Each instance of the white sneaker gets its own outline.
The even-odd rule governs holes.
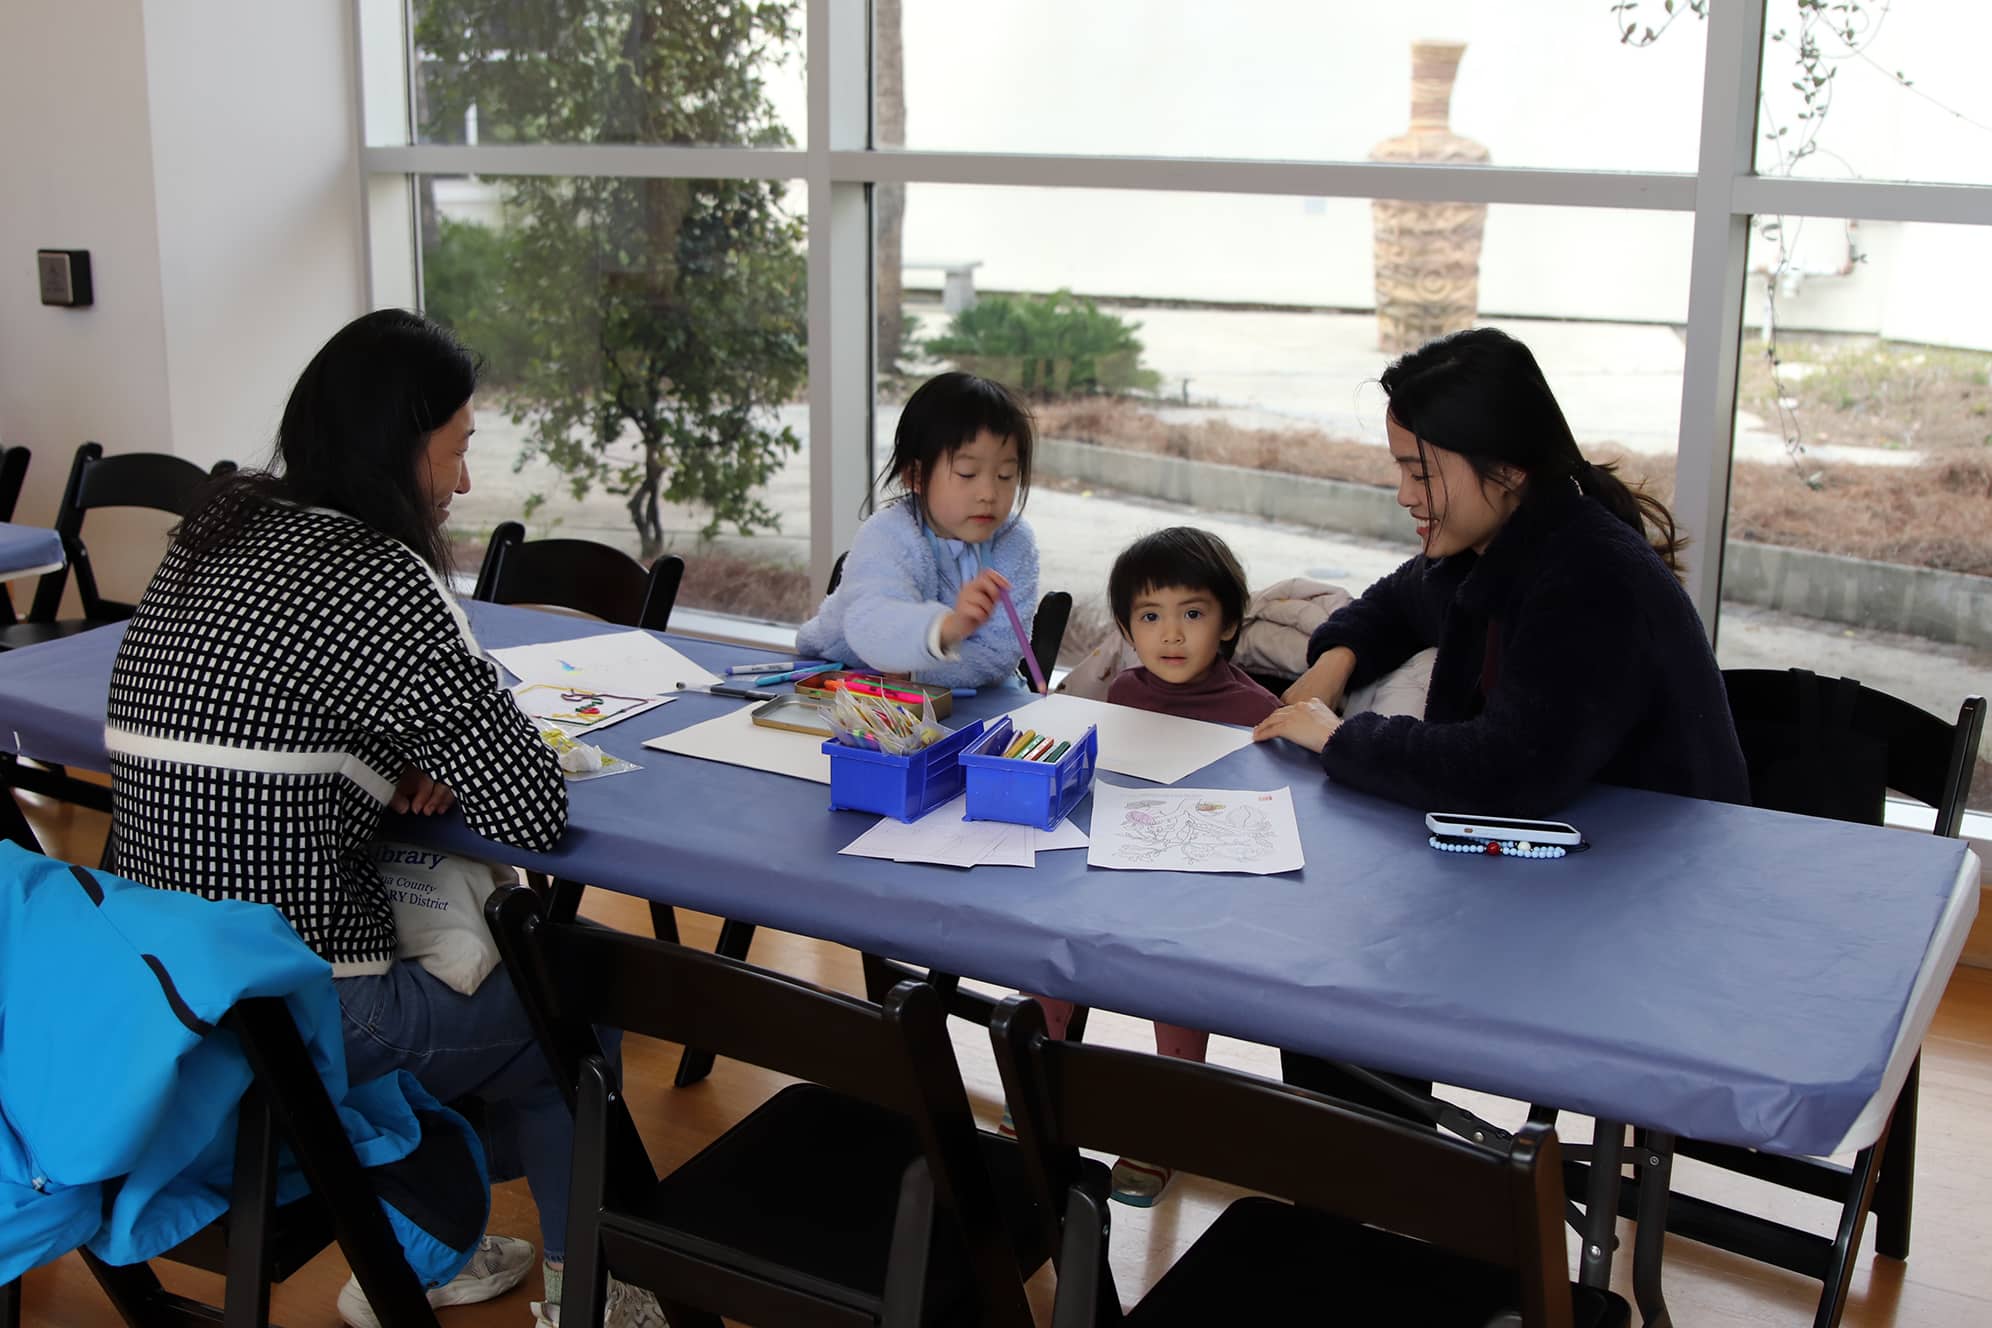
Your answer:
[[[653,1293],[629,1285],[611,1277],[607,1282],[603,1320],[604,1328],[668,1328],[668,1324]],[[555,1301],[534,1302],[535,1328],[560,1328],[560,1304]]]
[[[518,1238],[486,1235],[464,1269],[450,1282],[427,1291],[426,1296],[432,1307],[476,1303],[492,1299],[518,1286],[534,1262],[535,1248],[531,1242]],[[337,1297],[338,1314],[350,1328],[380,1328],[380,1324],[355,1276],[350,1278]]]

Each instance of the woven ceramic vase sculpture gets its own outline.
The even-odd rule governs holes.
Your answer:
[[[1380,348],[1391,353],[1410,351],[1439,335],[1472,327],[1477,310],[1478,265],[1486,211],[1484,204],[1378,200],[1373,203],[1374,262]],[[1407,132],[1377,145],[1370,155],[1376,161],[1484,163],[1490,160],[1488,148],[1449,130],[1449,100],[1465,43],[1425,41],[1412,44],[1411,122]]]

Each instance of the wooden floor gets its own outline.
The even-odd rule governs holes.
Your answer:
[[[1963,969],[1953,978],[1926,1045],[1912,1260],[1875,1259],[1870,1228],[1845,1320],[1849,1328],[1980,1328],[1992,1318],[1992,1068],[1992,971]],[[773,1076],[723,1060],[708,1081],[685,1091],[670,1087],[679,1048],[634,1037],[625,1046],[628,1100],[659,1166],[674,1165],[726,1128],[783,1082]],[[1685,1242],[1668,1240],[1666,1291],[1675,1322],[1687,1328],[1811,1323],[1818,1284]],[[1114,1207],[1114,1271],[1125,1300],[1146,1289],[1237,1192],[1214,1184],[1181,1178],[1163,1203],[1150,1212]],[[119,1321],[73,1254],[26,1277],[23,1306],[28,1324],[91,1328]],[[847,991],[861,990],[855,955],[839,946],[765,931],[755,938],[755,961]],[[335,1247],[275,1291],[272,1320],[294,1328],[335,1328],[334,1297],[348,1273]],[[1802,1197],[1770,1194],[1749,1182],[1682,1163],[1680,1187],[1830,1229],[1828,1205]],[[24,798],[46,849],[53,855],[93,863],[100,855],[106,817]],[[971,1096],[986,1123],[1000,1114],[1000,1088],[983,1029],[954,1021],[955,1046]],[[448,1328],[524,1328],[539,1287],[536,1274],[522,1288],[492,1303],[441,1312]],[[522,1181],[498,1187],[491,1229],[537,1240],[537,1217]],[[612,925],[648,932],[647,914],[638,902],[590,890],[584,912]],[[1148,1049],[1150,1033],[1140,1021],[1095,1012],[1088,1039]],[[1278,1058],[1268,1049],[1217,1037],[1213,1061],[1276,1075]],[[168,1288],[218,1304],[220,1279],[163,1263],[158,1269]],[[1513,1127],[1527,1114],[1519,1105],[1470,1094],[1455,1095],[1486,1117]],[[702,915],[680,914],[686,942],[711,947],[718,921]],[[1048,1322],[1053,1280],[1048,1269],[1030,1287],[1040,1322]],[[1616,1260],[1617,1289],[1630,1299],[1628,1255]],[[1565,1117],[1565,1137],[1587,1138],[1588,1121]],[[1621,1224],[1622,1250],[1630,1250],[1630,1232]]]

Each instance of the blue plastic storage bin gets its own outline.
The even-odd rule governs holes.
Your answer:
[[[827,740],[821,747],[831,760],[830,809],[873,812],[909,822],[962,793],[965,777],[957,757],[983,734],[986,721],[977,720],[914,754],[898,756]]]
[[[1011,720],[1006,715],[991,722],[986,732],[960,755],[960,763],[967,773],[966,819],[1000,821],[1031,825],[1047,830],[1054,828],[1089,791],[1097,763],[1098,741],[1096,727],[1090,726],[1056,763],[1004,758],[1001,754],[1015,737]]]

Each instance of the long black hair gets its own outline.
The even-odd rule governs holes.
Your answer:
[[[1022,511],[1029,493],[1035,432],[1031,414],[1014,393],[999,382],[966,372],[950,371],[929,379],[911,395],[903,407],[895,432],[892,452],[880,475],[881,484],[889,478],[917,502],[940,462],[986,431],[998,439],[1014,439],[1018,450],[1019,488],[1014,514]]]
[[[482,362],[447,329],[407,310],[387,309],[363,315],[338,331],[307,364],[285,405],[270,469],[237,473],[218,481],[174,532],[175,542],[200,557],[237,539],[256,510],[278,502],[340,510],[408,546],[440,573],[450,570],[448,545],[418,478],[429,436],[467,404],[476,386]]]
[[[1571,482],[1649,540],[1669,569],[1680,574],[1679,554],[1687,544],[1668,508],[1659,500],[1617,478],[1615,464],[1594,464],[1585,458],[1533,354],[1522,342],[1494,328],[1477,328],[1440,337],[1392,363],[1380,377],[1391,418],[1417,438],[1422,458],[1427,444],[1463,455],[1482,481],[1507,487],[1498,472],[1504,465],[1523,472],[1526,486]]]

